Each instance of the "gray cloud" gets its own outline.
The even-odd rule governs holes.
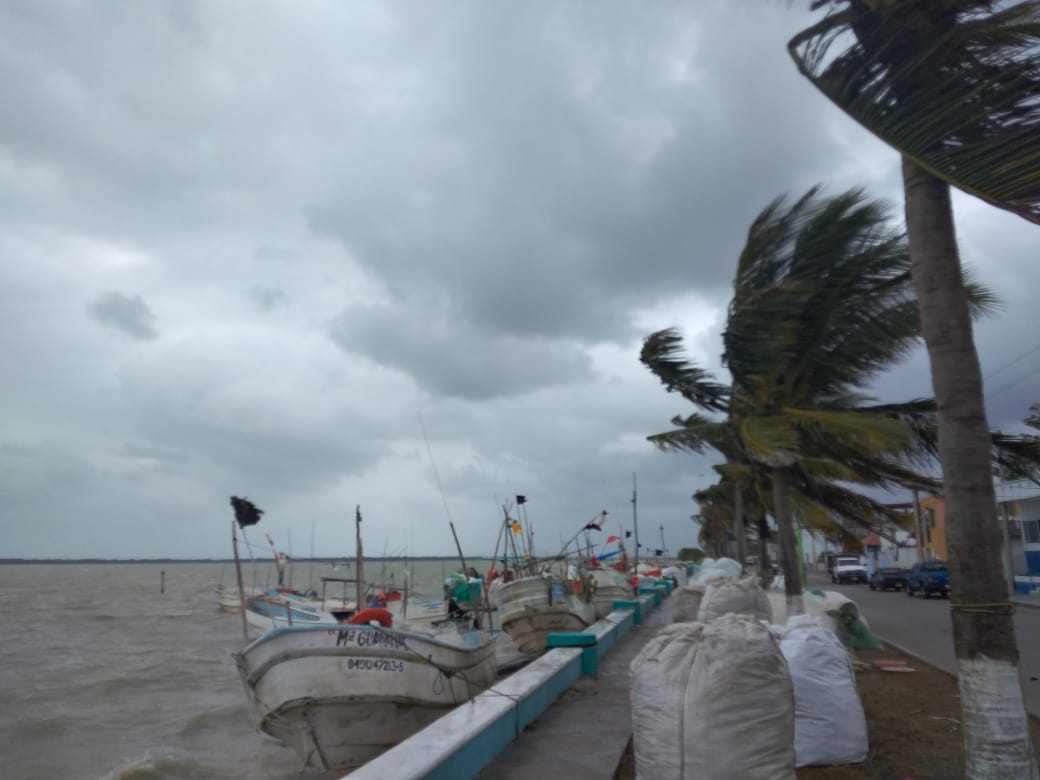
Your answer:
[[[365,356],[387,367],[399,370],[410,376],[425,390],[433,394],[475,400],[522,394],[543,387],[565,385],[591,374],[590,360],[577,345],[557,339],[541,338],[522,338],[485,329],[479,324],[465,321],[464,315],[454,318],[448,313],[421,302],[396,306],[358,307],[344,312],[331,327],[330,334],[335,343],[347,352]]]
[[[651,330],[678,325],[701,363],[718,369],[721,325],[737,257],[752,218],[776,195],[822,182],[834,192],[861,183],[900,210],[899,157],[843,116],[796,73],[784,45],[811,17],[798,6],[718,0],[641,8],[625,2],[540,4],[432,2],[408,6],[317,4],[305,15],[286,4],[255,9],[187,0],[174,3],[0,4],[0,98],[8,114],[0,129],[0,349],[20,370],[0,387],[0,515],[10,555],[227,555],[227,495],[245,493],[259,502],[274,536],[304,538],[316,522],[322,550],[352,551],[349,512],[361,502],[373,533],[420,553],[450,553],[436,477],[415,413],[421,410],[447,500],[467,551],[491,553],[498,527],[499,500],[524,492],[546,552],[600,508],[629,524],[632,472],[639,474],[640,525],[677,547],[694,541],[692,492],[713,482],[712,458],[659,453],[644,440],[687,409],[638,364],[639,340]],[[993,425],[1017,424],[1034,398],[1040,353],[1025,354],[1035,343],[1035,228],[960,195],[954,202],[964,257],[1006,302],[1002,313],[975,326]],[[923,351],[878,382],[877,395],[895,399],[931,391]],[[126,350],[109,331],[150,342],[148,350]],[[70,518],[91,524],[89,539],[70,531]],[[70,316],[87,302],[95,329]]]
[[[157,339],[158,333],[154,326],[155,316],[140,295],[130,296],[117,291],[108,291],[89,303],[86,308],[89,316],[101,325],[126,335],[137,340],[147,341]]]
[[[248,294],[263,311],[271,311],[287,303],[289,299],[287,293],[283,290],[279,288],[263,287],[257,286],[249,289]]]

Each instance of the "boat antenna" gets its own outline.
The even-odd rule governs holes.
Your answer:
[[[637,473],[633,472],[633,490],[631,499],[633,515],[634,548],[634,570],[637,576],[639,572],[639,552],[640,548],[639,539],[637,515],[637,497],[636,474]]]
[[[417,410],[418,420],[435,478],[439,493],[440,493],[450,528],[462,567],[462,571],[468,586],[471,605],[475,603],[470,582],[469,572],[454,525],[446,495],[438,472],[424,424],[421,411]]]

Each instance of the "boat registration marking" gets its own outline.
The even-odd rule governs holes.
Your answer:
[[[354,658],[345,659],[342,663],[344,670],[351,671],[355,670],[364,671],[376,671],[397,672],[399,673],[404,671],[404,663],[400,661],[388,659],[368,658],[358,657]]]

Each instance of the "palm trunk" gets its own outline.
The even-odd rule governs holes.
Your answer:
[[[991,472],[991,445],[985,413],[982,380],[962,278],[948,185],[904,158],[905,213],[910,246],[912,276],[921,312],[922,330],[930,359],[933,387],[938,406],[939,451],[943,469],[949,558],[951,613],[962,703],[967,778],[1038,778],[1038,770],[1031,744],[1018,669],[1018,657],[1012,613],[1002,572],[1001,539]]]
[[[738,562],[743,568],[746,558],[746,536],[744,516],[744,502],[743,487],[739,480],[734,487],[734,532],[736,540],[736,553]]]
[[[802,593],[802,585],[798,561],[793,514],[789,493],[790,489],[789,475],[784,467],[773,467],[772,475],[773,511],[778,527],[781,557],[780,563],[785,582],[785,592],[788,615],[803,614]]]

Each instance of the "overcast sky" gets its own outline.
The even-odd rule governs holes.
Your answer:
[[[368,553],[451,554],[449,512],[467,555],[491,554],[505,501],[524,493],[539,552],[548,552],[605,508],[610,532],[632,527],[632,474],[638,474],[639,533],[647,546],[694,546],[693,492],[714,482],[713,458],[659,453],[644,439],[693,409],[667,393],[637,360],[643,336],[670,325],[683,330],[693,359],[718,370],[722,321],[738,254],[751,219],[774,197],[822,182],[830,193],[860,184],[902,213],[898,156],[845,117],[797,73],[785,50],[788,38],[811,21],[801,2],[594,3],[434,2],[91,2],[9,2],[0,6],[0,344],[7,370],[0,388],[0,557],[225,557],[231,553],[229,495],[246,495],[266,511],[260,530],[299,556],[352,554],[354,506],[361,504]],[[1003,301],[1003,311],[976,326],[992,425],[1014,430],[1040,395],[1038,228],[960,195],[956,207],[963,256]],[[877,386],[888,401],[931,393],[927,362],[921,352]]]

